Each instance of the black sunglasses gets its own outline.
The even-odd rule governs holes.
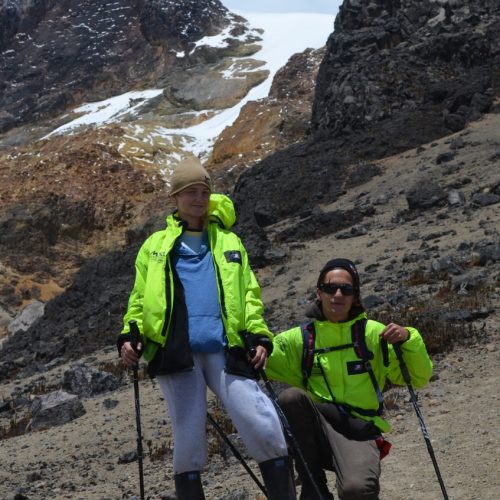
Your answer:
[[[354,295],[355,289],[351,284],[344,284],[326,283],[322,283],[318,288],[323,292],[333,295],[340,289],[342,295],[346,296],[350,296]]]

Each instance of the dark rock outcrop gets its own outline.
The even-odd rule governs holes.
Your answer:
[[[318,75],[311,124],[311,134],[307,140],[266,158],[256,167],[242,174],[235,189],[240,224],[239,229],[256,265],[265,265],[264,253],[271,245],[261,227],[285,217],[293,217],[319,203],[330,203],[338,197],[350,179],[354,185],[367,181],[374,173],[369,170],[363,171],[365,162],[404,151],[463,128],[469,120],[474,120],[492,108],[495,98],[500,94],[500,4],[491,0],[462,0],[450,2],[383,0],[345,0],[336,19],[334,34],[330,36]],[[359,172],[349,172],[342,166],[359,160]]]
[[[490,109],[499,88],[500,42],[497,34],[500,27],[500,7],[496,2],[463,0],[452,2],[381,0],[346,0],[341,7],[335,23],[335,30],[327,44],[327,52],[319,71],[312,122],[312,130],[327,130],[334,133],[356,131],[403,115],[407,125],[404,131],[410,147],[435,134],[441,135],[461,129],[469,119],[474,119]]]
[[[117,389],[121,384],[121,380],[110,373],[104,372],[88,366],[83,363],[73,363],[70,368],[64,372],[62,388],[70,393],[83,397],[88,397]]]
[[[419,209],[424,210],[432,207],[446,204],[448,196],[441,186],[435,184],[431,184],[423,179],[415,185],[410,187],[406,193],[406,197],[410,211]]]
[[[217,34],[228,25],[226,17],[227,11],[218,0],[210,0],[156,1],[146,0],[140,12],[140,21],[141,31],[147,41],[153,45],[190,51],[195,42],[204,36],[212,36]]]
[[[84,264],[76,276],[73,284],[68,290],[46,304],[44,316],[25,332],[8,337],[2,346],[2,362],[0,362],[0,380],[19,372],[25,376],[44,371],[45,365],[55,358],[63,356],[68,359],[74,359],[101,348],[115,343],[116,335],[120,332],[126,299],[132,287],[134,262],[138,249],[138,245],[132,245],[124,252],[115,252],[104,257],[90,260]]]

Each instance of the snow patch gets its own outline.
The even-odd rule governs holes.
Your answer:
[[[164,89],[152,89],[144,91],[134,91],[119,95],[102,101],[85,104],[74,109],[74,113],[84,113],[82,116],[54,130],[43,138],[43,140],[53,135],[72,131],[82,125],[102,125],[118,121],[126,114],[133,114],[137,112],[138,108],[142,106],[144,102],[161,94]]]
[[[275,74],[284,65],[293,54],[302,52],[307,48],[317,49],[324,46],[333,29],[335,16],[328,14],[302,13],[271,13],[236,11],[234,12],[247,20],[247,25],[250,30],[264,30],[258,33],[261,49],[250,58],[241,58],[240,61],[251,59],[265,61],[259,70],[269,70],[269,76],[264,82],[251,89],[241,101],[231,108],[223,110],[205,110],[215,115],[195,126],[183,128],[156,127],[148,138],[148,142],[158,137],[171,142],[177,140],[189,152],[203,158],[208,157],[215,141],[222,131],[236,120],[242,107],[249,101],[254,101],[267,97]],[[74,113],[84,113],[80,117],[59,127],[44,137],[44,139],[56,134],[71,133],[78,127],[92,125],[97,126],[119,121],[124,115],[135,115],[144,102],[161,94],[164,89],[152,89],[143,91],[133,91],[98,102],[85,104],[75,109]],[[229,36],[229,28],[218,35],[211,37],[205,37],[197,42],[196,47],[207,45],[215,47],[224,47]],[[223,73],[223,78],[233,78],[232,73],[238,65],[233,65]],[[177,53],[177,57],[182,57],[184,53]],[[136,129],[139,135],[142,130]]]

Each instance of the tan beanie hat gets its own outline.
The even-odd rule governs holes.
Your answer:
[[[173,172],[170,182],[171,185],[169,194],[172,196],[187,187],[196,184],[202,184],[211,190],[211,179],[207,172],[196,157],[190,157],[180,161]]]

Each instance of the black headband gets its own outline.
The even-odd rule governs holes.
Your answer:
[[[324,278],[327,273],[332,270],[338,268],[346,270],[351,276],[353,280],[353,284],[357,293],[360,289],[360,282],[359,275],[355,266],[353,262],[348,259],[341,258],[337,258],[329,261],[324,265],[320,272],[318,279],[317,286],[321,285]]]

